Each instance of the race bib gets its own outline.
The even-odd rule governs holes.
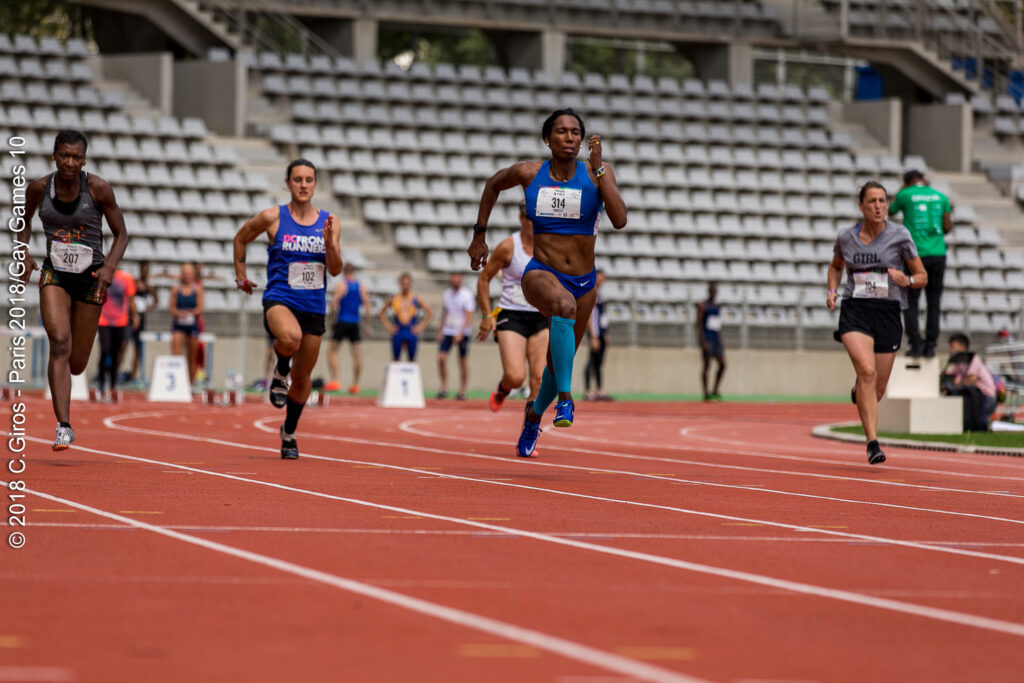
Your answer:
[[[865,271],[853,273],[854,285],[853,298],[888,298],[888,272],[877,272]]]
[[[181,314],[176,317],[177,324],[183,326],[193,326],[196,322],[196,314]]]
[[[325,264],[318,262],[293,262],[289,264],[288,275],[289,286],[293,289],[300,290],[306,290],[323,289],[325,286]]]
[[[538,216],[569,219],[580,219],[581,213],[582,189],[556,187],[541,187],[538,192],[536,207],[536,212]]]
[[[93,250],[88,246],[76,243],[52,241],[50,248],[50,258],[53,268],[61,272],[82,273],[91,266],[93,258]]]
[[[707,330],[716,332],[720,331],[722,326],[721,317],[717,315],[708,315],[705,320],[705,325]]]

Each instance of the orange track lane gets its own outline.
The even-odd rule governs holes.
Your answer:
[[[867,466],[862,447],[815,440],[809,434],[812,424],[853,417],[850,406],[711,404],[580,404],[572,430],[544,429],[534,460],[513,457],[522,403],[493,415],[481,404],[432,403],[423,411],[389,411],[355,399],[304,412],[298,462],[280,461],[276,431],[283,414],[263,405],[222,408],[146,404],[74,405],[77,444],[63,454],[49,451],[52,419],[47,402],[30,398],[26,512],[25,548],[0,552],[0,596],[6,616],[0,630],[0,680],[94,681],[554,681],[562,683],[639,680],[909,681],[1018,680],[1024,659],[1024,460],[893,449],[883,467]]]

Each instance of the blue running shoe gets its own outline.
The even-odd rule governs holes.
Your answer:
[[[530,457],[533,455],[539,435],[542,431],[539,424],[530,421],[524,417],[524,421],[523,428],[516,447],[518,457]],[[528,401],[525,413],[528,415],[533,402]]]
[[[555,404],[555,411],[554,426],[562,428],[567,427],[571,427],[573,423],[574,413],[574,404],[572,400],[559,401]]]

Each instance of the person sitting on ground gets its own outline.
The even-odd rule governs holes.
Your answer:
[[[970,350],[970,339],[965,333],[956,333],[951,336],[949,342],[950,358],[943,374],[955,385],[973,386],[978,389],[984,398],[985,416],[992,416],[998,404],[996,383],[992,374],[982,360],[980,355]]]

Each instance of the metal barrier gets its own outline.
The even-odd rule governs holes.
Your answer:
[[[991,371],[1000,376],[1005,383],[1007,392],[1005,404],[1006,415],[1014,416],[1018,407],[1024,405],[1024,343],[1001,343],[986,347],[984,357],[985,362]]]

